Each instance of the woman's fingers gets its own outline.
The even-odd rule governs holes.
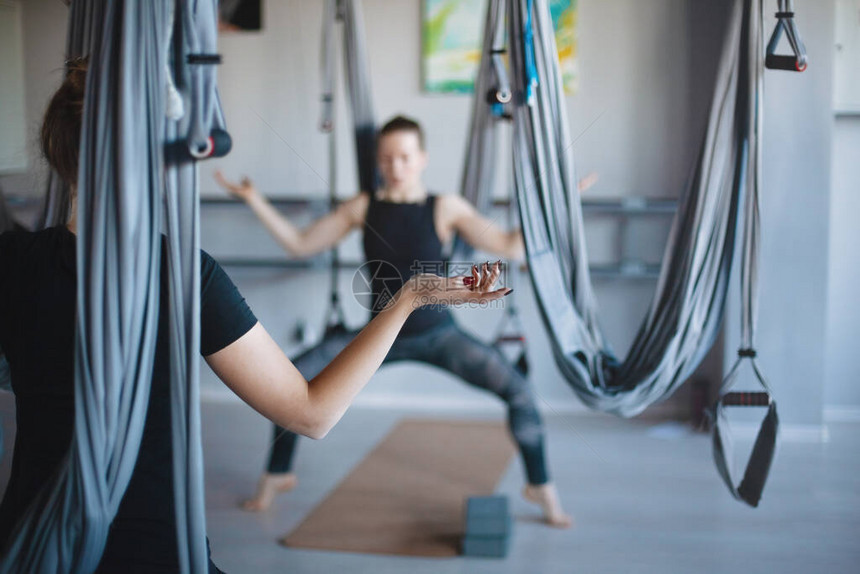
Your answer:
[[[471,269],[471,276],[462,278],[463,285],[476,292],[487,292],[491,290],[500,277],[502,265],[500,260],[492,264],[488,262],[483,263],[479,266],[473,265]]]
[[[493,289],[493,287],[500,276],[501,262],[499,261],[492,264],[488,262],[483,263],[481,269],[481,277],[480,290],[487,292]]]
[[[246,195],[250,188],[252,188],[253,184],[249,177],[243,176],[239,184],[237,184],[225,178],[223,174],[220,170],[216,170],[214,177],[218,183],[230,193],[237,196],[242,197]]]
[[[493,287],[498,280],[501,274],[501,261],[499,260],[493,264],[490,275],[489,281],[487,287],[488,290],[493,288]]]
[[[225,178],[220,170],[215,172],[214,176],[217,182],[228,191],[235,194],[239,188],[233,183]]]
[[[226,179],[226,178],[220,170],[215,172],[214,176],[217,182],[223,186],[229,188],[227,189],[231,189],[236,186],[230,181]]]
[[[486,291],[487,279],[488,281],[487,262],[481,264],[477,267],[478,271],[477,275],[478,279],[476,290],[481,292]]]
[[[493,263],[487,262],[471,266],[471,276],[459,276],[443,278],[432,274],[427,274],[413,277],[412,289],[419,295],[423,305],[430,304],[429,300],[435,300],[438,304],[443,302],[454,305],[469,303],[486,303],[498,300],[512,291],[504,287],[497,289],[493,289],[501,275],[502,265],[500,260]]]

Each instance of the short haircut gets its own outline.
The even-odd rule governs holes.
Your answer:
[[[377,140],[379,140],[384,136],[396,132],[411,132],[416,134],[418,138],[420,147],[423,151],[425,148],[425,141],[422,126],[415,120],[401,115],[397,115],[386,123],[385,123],[378,133]]]

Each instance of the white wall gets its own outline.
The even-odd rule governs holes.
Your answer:
[[[0,124],[3,128],[0,132],[0,173],[25,171],[27,166],[26,142],[24,126],[23,43],[23,25],[21,4],[16,0],[0,0],[0,76],[3,80],[0,84]]]
[[[858,305],[852,300],[856,272],[853,212],[857,186],[858,125],[855,118],[839,124],[832,144],[833,0],[797,0],[798,21],[810,52],[810,69],[803,75],[767,73],[760,334],[760,360],[776,389],[784,422],[819,423],[822,404],[858,404],[851,341],[856,340]],[[724,6],[698,0],[580,0],[580,90],[568,99],[573,133],[580,136],[574,147],[580,173],[597,170],[602,178],[588,196],[675,196],[681,188],[703,129]],[[231,174],[251,174],[264,191],[271,194],[316,193],[324,196],[328,177],[326,139],[316,131],[318,112],[320,3],[304,0],[266,1],[262,33],[222,37],[221,90],[236,150],[222,161],[203,165],[203,193],[220,196],[208,176],[216,166]],[[426,125],[431,162],[426,183],[436,191],[457,192],[470,107],[468,96],[422,94],[420,87],[420,0],[365,0],[366,27],[377,110],[380,120],[400,111],[415,116]],[[17,195],[40,196],[42,171],[35,136],[47,99],[61,78],[66,8],[55,0],[28,0],[23,3],[26,107],[30,167],[24,175],[0,177],[0,187]],[[298,317],[318,326],[325,306],[326,275],[230,269],[256,310],[286,347],[288,327]],[[651,296],[652,281],[598,281],[605,330],[619,352],[626,350]],[[277,254],[277,248],[244,210],[204,209],[203,245],[216,253],[249,248],[253,254]],[[573,399],[554,367],[524,279],[517,286],[530,339],[536,389],[554,405]],[[402,383],[403,378],[433,378],[435,397],[461,398],[462,386],[418,366],[396,366],[383,373],[368,390],[368,398],[416,394]],[[590,253],[599,261],[615,253],[615,222],[595,219],[587,224]],[[349,134],[341,132],[338,139],[339,191],[347,196],[356,186]],[[656,224],[636,232],[646,256],[660,256],[665,227]],[[467,328],[480,334],[492,330],[499,313],[459,312]],[[356,235],[345,249],[345,258],[360,255]],[[729,334],[736,333],[737,308],[729,307]],[[354,304],[349,313],[359,323],[364,314]],[[348,114],[341,98],[337,105],[341,119]],[[725,346],[731,355],[737,345],[730,339]]]
[[[646,3],[629,0],[580,1],[580,90],[569,102],[573,134],[579,135],[574,148],[582,171],[598,171],[602,178],[592,195],[641,195],[662,197],[676,195],[686,175],[691,154],[688,130],[688,38],[684,32],[687,14],[686,3],[680,0],[650,0]],[[316,130],[319,112],[319,36],[321,3],[296,1],[265,2],[265,30],[258,34],[222,35],[219,45],[225,60],[220,72],[222,95],[237,147],[219,167],[253,173],[261,189],[271,194],[324,192],[327,178],[327,150],[324,139]],[[426,94],[420,90],[420,0],[364,0],[367,41],[376,107],[380,121],[396,113],[407,113],[424,122],[432,164],[425,179],[431,188],[444,191],[458,190],[469,115],[470,96]],[[356,183],[347,132],[341,134],[339,187],[342,193],[354,192]],[[218,193],[210,182],[203,191]],[[346,108],[339,106],[340,118],[346,118]]]
[[[833,143],[833,178],[830,209],[830,246],[828,272],[828,310],[827,314],[825,407],[840,412],[850,409],[855,419],[860,413],[860,364],[856,357],[860,333],[860,306],[858,302],[858,288],[860,281],[860,228],[857,224],[860,204],[860,115],[837,117],[835,124]]]
[[[833,130],[832,79],[834,29],[834,2],[830,0],[804,0],[795,3],[796,19],[809,54],[809,68],[802,74],[774,71],[766,71],[765,89],[761,205],[761,262],[759,272],[760,306],[757,337],[758,361],[774,390],[782,422],[813,427],[822,423],[826,350],[826,334],[831,198],[831,150]],[[738,344],[740,311],[736,299],[729,305],[726,353],[727,364],[734,361]],[[771,15],[764,20],[768,34],[775,22]]]
[[[857,160],[860,153],[860,2],[856,0],[837,0],[835,17],[834,110],[846,112],[835,118],[832,157],[832,184],[830,211],[830,247],[828,267],[828,304],[826,348],[826,372],[824,397],[825,418],[860,420],[860,365],[855,359],[857,343],[860,338],[860,307],[857,303],[857,286],[860,281],[860,254],[856,247],[860,241],[860,229],[855,222],[860,209],[860,164]]]
[[[597,171],[601,178],[588,197],[651,196],[676,197],[685,181],[703,129],[717,51],[708,35],[720,10],[691,13],[684,0],[581,0],[579,34],[580,66],[579,92],[567,100],[579,173]],[[318,2],[265,2],[265,29],[261,33],[221,37],[220,49],[225,56],[219,79],[227,117],[237,145],[229,157],[203,169],[250,175],[267,194],[316,193],[325,196],[328,174],[326,139],[316,131],[319,111],[319,32],[322,10]],[[431,162],[425,178],[429,187],[446,193],[458,190],[469,120],[470,96],[425,94],[420,89],[420,0],[364,0],[366,33],[376,108],[380,121],[398,112],[414,116],[425,125]],[[625,353],[650,300],[654,284],[651,280],[597,280],[605,330],[619,353]],[[269,287],[256,287],[259,272],[232,271],[233,276],[247,274],[255,276],[243,290],[251,289],[263,321],[270,308],[278,317],[304,318],[311,327],[319,325],[324,307],[325,273],[314,279],[286,278],[279,305]],[[524,275],[516,284],[530,341],[533,377],[539,394],[555,405],[577,402],[556,370]],[[446,378],[416,366],[396,366],[382,372],[364,395],[369,400],[429,393],[435,397],[460,397],[461,385],[434,382]],[[275,255],[277,249],[246,213],[208,207],[209,219],[204,222],[204,242],[214,253],[235,253],[243,248],[222,231],[228,225],[246,239],[255,254]],[[588,222],[589,253],[595,261],[613,260],[617,250],[617,220],[599,217]],[[637,224],[633,241],[644,258],[660,260],[669,220]],[[338,141],[338,190],[343,196],[354,192],[357,186],[349,133],[342,131]],[[458,311],[463,325],[488,339],[500,314]],[[418,392],[400,381],[431,377],[435,387]],[[357,233],[342,250],[345,258],[361,258]],[[221,195],[204,174],[203,193]],[[341,119],[347,115],[342,96],[337,105]],[[504,172],[499,182],[500,195],[506,195]],[[691,18],[697,26],[695,34],[687,32]],[[356,322],[362,319],[361,309],[353,309]]]
[[[41,118],[50,97],[61,81],[63,68],[67,9],[63,3],[56,0],[28,0],[21,2],[23,30],[24,75],[24,128],[26,139],[27,171],[0,176],[0,187],[5,193],[28,197],[40,197],[44,191],[45,164],[41,157],[38,144],[38,135]]]

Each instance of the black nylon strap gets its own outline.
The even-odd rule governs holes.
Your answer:
[[[187,63],[194,65],[218,65],[222,63],[222,58],[220,54],[210,54],[201,53],[197,54],[187,54]]]

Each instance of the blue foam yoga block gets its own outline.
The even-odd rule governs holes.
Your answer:
[[[508,501],[506,496],[482,496],[478,497],[468,497],[466,508],[467,517],[472,516],[500,516],[508,514]]]
[[[466,511],[466,537],[507,537],[512,529],[512,519],[508,511],[508,502],[505,496],[491,496],[487,497],[472,497],[467,500]]]
[[[462,549],[463,555],[467,556],[476,557],[503,558],[507,556],[509,537],[474,537],[466,536],[463,540]]]
[[[466,526],[466,536],[477,537],[504,537],[509,535],[512,529],[512,519],[510,515],[505,515],[501,516],[489,516],[485,517],[479,516],[473,516],[467,517]]]

